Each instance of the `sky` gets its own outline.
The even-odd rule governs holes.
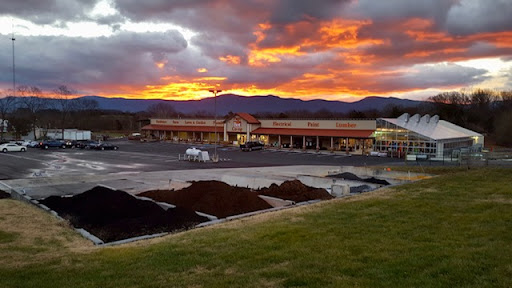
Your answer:
[[[16,85],[36,86],[45,91],[51,91],[62,84],[75,90],[78,95],[94,95],[113,97],[182,100],[199,99],[213,96],[208,90],[213,88],[245,96],[270,94],[289,98],[353,101],[369,96],[395,97],[422,100],[445,91],[478,88],[512,90],[512,0],[200,0],[0,0],[0,89],[13,89],[13,51]]]

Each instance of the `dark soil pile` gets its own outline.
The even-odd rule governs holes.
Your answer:
[[[0,199],[12,198],[10,197],[12,196],[8,193],[2,190],[0,190]]]
[[[268,203],[259,197],[257,193],[251,191],[250,189],[241,187],[234,187],[219,181],[194,181],[191,186],[176,191],[172,190],[159,190],[147,191],[138,195],[147,197],[159,202],[164,202],[179,206],[185,207],[193,210],[213,215],[219,218],[224,218],[230,216],[242,214],[250,212],[272,208]]]
[[[367,185],[360,185],[362,186],[350,187],[350,192],[353,193],[357,193],[368,192],[372,190],[373,189],[369,186]]]
[[[302,202],[312,200],[326,200],[334,198],[325,189],[319,188],[310,187],[305,185],[298,180],[294,180],[290,181],[285,181],[280,185],[272,184],[270,187],[261,189],[259,190],[259,194],[297,202]]]
[[[327,177],[336,178],[340,178],[348,180],[359,181],[376,184],[385,185],[391,185],[388,181],[380,179],[374,177],[366,178],[361,178],[354,174],[349,172],[343,172],[345,173],[336,174],[327,176]]]
[[[328,175],[327,177],[336,178],[341,178],[347,180],[359,181],[363,181],[363,179],[352,173],[348,172],[342,172],[344,173]]]
[[[200,216],[190,209],[177,207],[173,209],[164,210],[154,202],[138,199],[123,191],[113,190],[98,186],[90,190],[72,197],[66,197],[52,196],[39,201],[55,211],[62,217],[68,220],[75,227],[85,229],[105,242],[110,242],[144,235],[188,229],[202,222],[208,221],[208,219]]]
[[[390,183],[388,181],[380,179],[373,177],[369,178],[367,178],[363,180],[364,182],[376,184],[385,185],[390,185]]]

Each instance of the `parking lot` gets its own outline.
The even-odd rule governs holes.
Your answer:
[[[27,178],[39,178],[78,175],[103,175],[113,173],[142,172],[173,170],[253,167],[270,166],[306,165],[353,166],[397,164],[403,160],[386,158],[359,156],[349,156],[342,154],[333,154],[323,150],[321,153],[270,149],[260,151],[242,152],[238,147],[226,146],[228,147],[218,146],[217,151],[220,161],[216,163],[210,162],[179,161],[179,156],[184,154],[187,148],[194,146],[213,155],[215,148],[213,144],[201,145],[195,145],[160,142],[144,143],[126,140],[110,141],[121,148],[117,151],[103,151],[75,149],[63,149],[57,148],[45,150],[37,148],[31,148],[26,152],[20,152],[0,153],[0,180]]]

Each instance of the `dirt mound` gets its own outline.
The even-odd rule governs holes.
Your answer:
[[[0,190],[0,199],[12,198],[10,197],[12,196],[8,193],[2,190]]]
[[[364,179],[364,182],[376,184],[385,185],[390,185],[390,183],[388,181],[380,179],[373,177],[369,178]]]
[[[327,177],[334,178],[340,178],[348,180],[361,181],[363,181],[363,179],[352,173],[348,172],[342,172],[344,173],[336,174],[332,174],[327,176]]]
[[[247,188],[231,186],[223,182],[217,181],[196,181],[190,186],[180,190],[175,191],[163,190],[155,190],[142,193],[138,195],[153,199],[160,202],[164,202],[198,211],[216,216],[220,218],[271,208],[273,207],[258,196],[259,195]]]
[[[380,179],[374,177],[366,178],[361,178],[354,174],[349,172],[345,172],[338,174],[329,175],[326,177],[337,178],[341,178],[347,180],[360,181],[364,182],[369,183],[384,185],[391,185],[388,181]]]
[[[326,200],[334,198],[325,189],[319,188],[310,187],[305,185],[298,180],[294,180],[290,181],[286,181],[279,185],[273,184],[267,188],[260,189],[258,193],[262,195],[265,195],[287,200],[298,202],[302,202],[312,200],[318,200],[316,199]]]
[[[366,185],[360,185],[362,186],[350,187],[350,193],[357,193],[368,192],[372,190],[372,188],[370,186]]]
[[[169,232],[191,228],[202,222],[208,221],[208,219],[200,216],[190,209],[177,207],[173,209],[164,210],[154,202],[138,199],[123,191],[113,190],[98,186],[90,190],[72,197],[66,197],[52,196],[39,201],[55,211],[62,217],[68,220],[75,227],[84,229],[106,242],[110,242],[133,237],[164,232]]]

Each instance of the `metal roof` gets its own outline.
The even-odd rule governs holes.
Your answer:
[[[483,137],[483,135],[473,131],[443,120],[440,120],[438,115],[431,116],[427,114],[421,117],[418,113],[412,116],[406,113],[397,118],[380,118],[383,120],[419,134],[434,140],[441,140],[474,137]]]

